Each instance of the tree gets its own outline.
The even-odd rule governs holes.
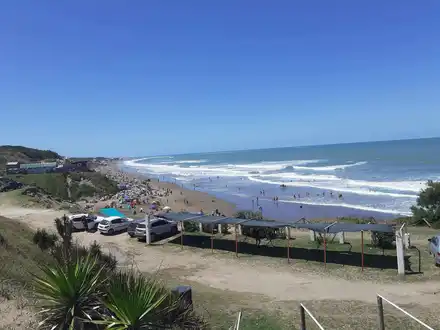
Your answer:
[[[421,223],[425,220],[433,224],[440,223],[440,182],[436,182],[429,180],[426,188],[421,190],[417,199],[417,205],[410,207],[413,214],[413,218],[416,223]]]

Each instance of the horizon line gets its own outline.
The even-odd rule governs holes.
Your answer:
[[[186,153],[166,154],[160,154],[139,156],[139,158],[146,157],[154,157],[175,156],[205,154],[232,153],[230,152],[245,152],[259,150],[285,149],[292,148],[322,147],[329,146],[342,145],[363,144],[383,142],[411,141],[412,140],[423,140],[440,139],[440,136],[435,136],[433,137],[411,138],[407,138],[386,140],[361,141],[324,144],[291,146],[260,148],[238,149],[223,150],[215,151],[203,151]],[[137,156],[121,156],[119,158],[134,158]]]

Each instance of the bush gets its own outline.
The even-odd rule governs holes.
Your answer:
[[[413,218],[415,223],[419,223],[423,225],[425,220],[432,224],[436,227],[440,222],[440,182],[428,181],[425,189],[421,190],[417,199],[416,205],[411,207],[411,210],[413,214]]]
[[[0,246],[5,247],[7,247],[7,241],[5,237],[1,234],[0,235]]]
[[[39,229],[34,233],[33,238],[33,243],[37,245],[42,251],[50,249],[54,247],[58,239],[56,235],[52,233],[48,233],[45,229]]]
[[[373,217],[367,218],[348,217],[340,217],[336,219],[338,220],[338,222],[348,223],[357,224],[361,224],[376,223],[376,221]]]
[[[70,259],[66,260],[66,254],[62,243],[56,244],[51,251],[51,253],[55,260],[59,264],[66,264],[79,258],[87,257],[89,255],[96,258],[98,266],[103,267],[109,273],[115,271],[117,267],[117,260],[113,255],[102,252],[101,247],[95,240],[89,247],[79,246],[75,244],[71,246],[68,255]]]
[[[242,235],[254,238],[274,238],[279,237],[284,239],[285,235],[281,235],[281,230],[277,228],[270,228],[258,227],[246,226],[246,222],[242,226]],[[261,220],[265,220],[263,217],[261,212],[247,211],[240,211],[235,214],[235,218],[244,219]],[[271,221],[270,219],[265,221]]]
[[[198,232],[199,230],[199,226],[197,222],[191,221],[185,221],[184,224],[184,231],[187,232]]]
[[[263,220],[263,217],[261,212],[257,212],[246,210],[242,211],[238,211],[235,215],[234,214],[235,218],[244,219],[250,219],[259,220]]]
[[[371,234],[372,246],[384,249],[389,249],[394,248],[393,243],[395,240],[395,234],[393,233],[388,233],[372,231]]]

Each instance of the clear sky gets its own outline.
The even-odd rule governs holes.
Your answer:
[[[13,0],[0,3],[0,144],[14,144],[53,149],[65,155],[131,156],[334,143],[436,136],[440,135],[440,0],[387,0],[309,0],[305,1],[281,0],[69,0]]]

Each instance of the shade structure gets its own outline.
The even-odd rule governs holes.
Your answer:
[[[182,212],[170,212],[159,215],[169,220],[178,222],[183,221],[183,222],[192,221],[199,222],[205,224],[209,224],[213,223],[218,224],[223,224],[236,225],[240,224],[245,226],[274,228],[287,227],[302,229],[307,229],[322,233],[354,232],[371,231],[385,232],[390,233],[394,231],[393,226],[386,224],[364,224],[342,223],[335,223],[331,224],[327,223],[300,223],[302,219],[291,221],[274,221],[262,220],[244,219],[232,217],[227,217],[207,215],[202,215],[198,213]]]
[[[199,214],[186,212],[168,212],[170,213],[166,213],[160,214],[160,216],[168,220],[177,222],[194,220],[198,218],[201,218],[205,216]]]
[[[233,225],[242,224],[246,222],[251,221],[250,219],[245,219],[229,217],[230,218],[224,218],[217,221],[217,224],[228,224]]]
[[[125,218],[125,215],[116,209],[114,208],[101,208],[99,212],[105,216],[107,217],[114,216]]]
[[[284,227],[287,225],[286,224],[279,222],[272,221],[258,220],[251,220],[240,223],[244,226],[258,227],[275,228],[279,228]]]
[[[225,217],[217,216],[213,216],[207,215],[209,216],[205,216],[191,220],[192,219],[186,220],[189,221],[195,221],[204,224],[216,224],[221,220],[226,219]]]
[[[171,212],[158,215],[169,220],[181,223],[182,227],[181,244],[183,249],[184,222],[194,221],[203,224],[208,224],[213,225],[211,228],[211,250],[214,250],[213,242],[214,232],[214,225],[233,225],[235,230],[235,252],[238,257],[238,236],[237,229],[239,225],[249,227],[272,228],[279,228],[286,227],[288,235],[287,250],[287,259],[290,263],[290,228],[307,229],[323,234],[324,256],[324,266],[327,262],[327,234],[333,234],[343,232],[361,232],[362,249],[361,254],[361,261],[362,271],[364,268],[364,251],[363,246],[364,236],[363,231],[374,231],[388,233],[394,232],[394,226],[387,224],[373,224],[333,223],[305,223],[305,218],[291,221],[276,221],[266,220],[244,219],[240,218],[206,215],[198,213],[182,212]]]
[[[350,232],[373,231],[381,232],[392,233],[394,230],[392,225],[384,224],[363,224],[341,223],[336,223],[332,224],[326,223],[286,223],[285,225],[295,228],[312,230],[316,232],[323,233],[329,233]]]

